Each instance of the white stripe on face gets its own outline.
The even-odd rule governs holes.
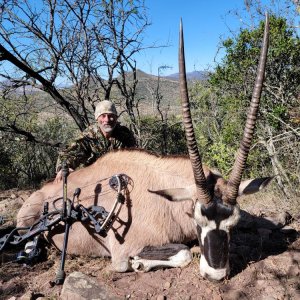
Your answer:
[[[203,231],[205,227],[211,228],[209,229],[211,230],[216,229],[217,225],[215,221],[215,220],[219,219],[218,218],[217,214],[213,220],[209,220],[207,217],[202,214],[202,210],[201,209],[202,205],[201,203],[197,201],[195,205],[194,212],[194,218],[196,222],[202,229]],[[240,216],[240,210],[238,205],[235,205],[233,208],[232,214],[228,216],[228,218],[221,220],[220,219],[220,223],[217,229],[224,230],[229,233],[229,229],[237,224],[239,220]]]
[[[201,228],[201,242],[203,246],[204,244],[204,240],[208,233],[213,230],[217,228],[216,223],[215,221],[208,221],[207,225],[206,226]]]
[[[213,280],[219,281],[226,277],[226,276],[229,272],[229,261],[227,261],[225,268],[219,269],[215,269],[209,266],[206,260],[204,255],[201,255],[200,260],[200,273],[203,277],[208,279]]]
[[[221,221],[220,224],[219,228],[224,231],[229,232],[230,228],[231,228],[237,224],[240,218],[240,209],[238,205],[235,205],[233,212],[233,214],[228,218]]]
[[[229,261],[228,257],[229,255],[228,251],[230,235],[229,232],[231,227],[237,224],[240,216],[240,211],[238,206],[234,206],[232,210],[228,209],[221,203],[215,203],[209,208],[202,207],[202,203],[196,202],[195,206],[194,215],[196,226],[202,227],[198,232],[199,238],[201,245],[200,245],[203,252],[200,259],[200,272],[202,276],[212,280],[222,280],[229,272]],[[223,253],[216,254],[216,252],[220,251]],[[203,214],[207,211],[207,216]]]

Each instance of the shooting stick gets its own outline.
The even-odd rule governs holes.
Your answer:
[[[61,256],[61,261],[60,266],[56,274],[56,279],[54,284],[59,285],[63,284],[66,275],[64,270],[66,255],[68,241],[69,231],[71,223],[70,221],[71,213],[71,204],[67,197],[67,178],[69,174],[69,170],[67,164],[63,161],[62,167],[63,189],[63,204],[61,213],[61,217],[65,224],[65,228],[64,241]]]

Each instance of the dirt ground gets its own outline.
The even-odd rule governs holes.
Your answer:
[[[214,283],[200,277],[199,270],[199,254],[197,243],[191,244],[194,254],[194,258],[191,264],[183,269],[177,268],[171,269],[157,270],[147,273],[112,273],[109,268],[109,259],[77,257],[67,256],[65,268],[67,275],[75,271],[79,271],[105,284],[110,292],[124,299],[211,299],[215,300],[224,299],[300,299],[300,219],[298,215],[286,213],[278,203],[274,206],[275,200],[271,197],[266,198],[266,194],[261,194],[255,198],[248,197],[240,200],[240,205],[242,209],[242,220],[232,232],[230,248],[230,257],[231,273],[229,278],[219,283]],[[31,266],[16,263],[14,260],[19,249],[11,248],[0,255],[0,299],[59,299],[62,286],[53,285],[60,260],[60,254],[50,246],[46,260]],[[14,190],[0,193],[0,216],[10,211],[11,219],[7,218],[0,228],[0,239],[4,232],[13,226],[13,217],[15,212],[29,195],[31,191],[18,191]]]

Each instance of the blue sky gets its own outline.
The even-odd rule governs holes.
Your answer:
[[[155,42],[162,45],[170,44],[169,48],[146,50],[141,57],[137,58],[138,68],[148,73],[156,75],[158,71],[158,67],[162,65],[167,65],[173,68],[163,71],[162,75],[166,75],[178,72],[178,34],[180,18],[182,18],[183,22],[185,46],[186,64],[187,71],[202,70],[213,67],[215,57],[217,53],[220,37],[227,37],[231,36],[229,30],[236,30],[240,28],[241,24],[237,17],[228,12],[237,9],[242,10],[245,0],[146,0],[145,3],[148,8],[148,12],[149,18],[152,24],[147,31],[145,41],[147,43]],[[221,54],[216,57],[220,62]]]

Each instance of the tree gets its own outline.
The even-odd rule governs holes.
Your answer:
[[[291,197],[294,192],[294,183],[299,186],[300,178],[298,170],[290,162],[298,160],[300,129],[297,123],[293,121],[299,113],[300,61],[300,40],[294,28],[290,28],[285,18],[272,15],[270,19],[270,42],[263,96],[260,109],[261,113],[258,129],[256,146],[258,151],[267,151],[269,160],[272,166],[273,171],[282,190],[286,196]],[[227,115],[226,109],[229,108],[230,114],[235,110],[234,104],[237,100],[240,107],[247,107],[251,96],[260,48],[261,39],[263,32],[263,20],[256,29],[242,29],[239,35],[233,39],[228,39],[223,42],[226,54],[222,62],[216,69],[214,74],[212,74],[210,82],[217,92],[225,109],[220,113]],[[251,159],[259,165],[265,165],[259,156]],[[244,112],[236,112],[240,123],[244,124],[243,118]],[[222,116],[225,123],[227,117]]]
[[[201,150],[202,149],[203,162],[211,167],[217,168],[222,174],[227,174],[229,173],[234,162],[234,154],[237,148],[236,145],[236,136],[241,128],[241,124],[240,120],[237,120],[239,116],[235,110],[239,107],[239,103],[232,103],[229,98],[223,99],[217,95],[208,82],[199,82],[194,83],[190,88],[190,100],[194,113],[193,119],[195,124],[196,137]]]
[[[18,1],[12,0],[1,0],[0,5],[0,50],[1,70],[0,75],[4,80],[4,93],[24,87],[23,92],[28,94],[28,86],[46,92],[64,112],[70,115],[80,130],[84,130],[88,126],[95,107],[95,103],[101,99],[109,99],[113,92],[119,105],[129,116],[130,122],[136,126],[136,118],[139,100],[135,98],[135,89],[137,84],[135,54],[143,50],[142,41],[143,33],[149,24],[143,0],[46,0],[38,2],[31,0]],[[133,74],[129,79],[128,73]]]

